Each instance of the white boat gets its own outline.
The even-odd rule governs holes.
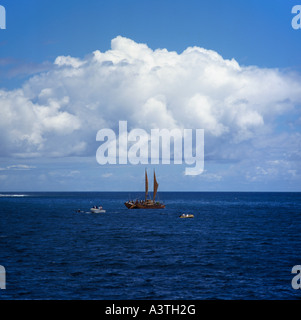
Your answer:
[[[104,213],[107,211],[105,210],[100,206],[98,207],[95,206],[89,210],[93,213]]]

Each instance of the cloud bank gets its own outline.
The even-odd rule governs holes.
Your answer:
[[[11,156],[16,158],[33,157],[51,157],[92,156],[96,154],[95,139],[97,131],[103,128],[111,128],[117,130],[119,120],[127,120],[130,128],[142,128],[146,130],[153,128],[200,128],[205,130],[205,160],[226,161],[242,161],[248,159],[261,162],[254,166],[254,172],[263,176],[274,173],[263,166],[274,168],[281,164],[295,176],[301,174],[296,167],[301,158],[300,145],[300,123],[301,79],[300,75],[276,69],[266,69],[253,66],[241,66],[233,59],[228,61],[214,51],[198,47],[190,47],[181,53],[171,52],[165,49],[152,50],[145,44],[137,43],[130,39],[119,36],[111,41],[111,49],[105,52],[96,51],[81,59],[69,56],[58,56],[50,70],[33,76],[20,88],[13,90],[0,89],[0,156]]]

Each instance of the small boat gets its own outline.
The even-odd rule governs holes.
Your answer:
[[[183,214],[185,213],[182,214],[178,217],[183,218],[194,218],[194,215],[192,214]]]
[[[156,194],[157,194],[157,190],[159,185],[156,179],[155,171],[154,174],[154,184],[153,199],[148,199],[148,181],[147,172],[145,169],[145,200],[136,200],[134,201],[130,200],[124,203],[127,208],[130,209],[164,209],[166,205],[155,200]]]
[[[98,206],[95,206],[93,207],[89,210],[93,213],[104,213],[107,211],[103,209],[102,206],[96,207]]]

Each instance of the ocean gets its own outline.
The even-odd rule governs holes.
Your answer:
[[[301,265],[301,193],[194,192],[160,192],[159,197],[167,206],[163,210],[128,210],[123,202],[136,197],[143,199],[144,193],[112,192],[8,193],[1,192],[0,197],[0,263],[6,270],[6,290],[0,290],[0,300],[78,300],[130,300],[134,299],[157,300],[205,300],[209,299],[244,300],[293,300],[301,298],[301,290],[292,289],[292,268],[296,265]],[[93,205],[102,205],[107,213],[88,213]],[[179,219],[181,213],[190,213],[195,216],[191,219]]]

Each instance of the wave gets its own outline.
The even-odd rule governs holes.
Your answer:
[[[23,194],[0,194],[0,197],[25,197],[29,195]]]

